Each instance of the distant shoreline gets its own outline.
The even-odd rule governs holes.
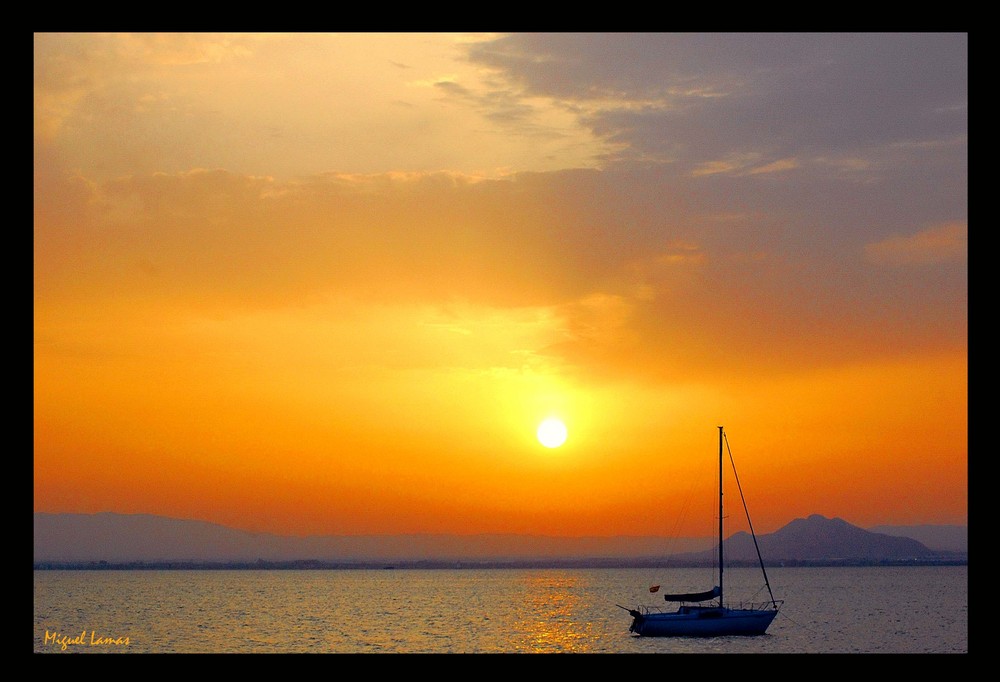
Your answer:
[[[220,562],[172,561],[152,562],[115,562],[97,561],[75,562],[34,562],[33,570],[87,570],[91,571],[114,570],[371,570],[454,569],[563,569],[606,568],[705,568],[712,564],[654,559],[629,561],[618,559],[574,559],[570,560],[516,560],[504,561],[430,560],[387,562],[331,562],[312,560],[288,561]],[[766,568],[817,567],[891,567],[914,566],[968,566],[967,558],[876,560],[801,560],[765,563]],[[751,562],[732,562],[726,568],[753,567],[757,565]]]

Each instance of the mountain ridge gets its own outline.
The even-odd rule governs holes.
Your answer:
[[[749,563],[758,561],[758,550],[768,563],[784,563],[855,562],[860,563],[922,561],[959,556],[960,552],[933,550],[914,538],[869,531],[853,525],[838,517],[828,518],[815,514],[805,518],[795,519],[773,533],[757,536],[757,543],[748,532],[737,532],[726,539],[723,548],[727,561]],[[704,562],[712,558],[713,550],[677,555],[676,560]]]
[[[161,562],[331,562],[350,563],[436,561],[499,561],[628,560],[655,558],[698,562],[707,561],[714,552],[712,539],[627,536],[568,538],[536,535],[482,534],[464,536],[441,534],[417,534],[382,536],[285,536],[240,530],[205,521],[177,519],[149,514],[121,514],[110,512],[91,514],[58,514],[34,512],[34,564]],[[964,552],[928,547],[916,539],[890,533],[874,533],[842,521],[815,514],[803,519],[796,519],[773,533],[756,537],[767,562],[923,560],[960,557]],[[732,561],[746,561],[754,557],[752,538],[746,533],[737,533],[727,538],[724,548]],[[959,535],[965,527],[956,527],[952,535]],[[907,527],[888,527],[900,532]]]

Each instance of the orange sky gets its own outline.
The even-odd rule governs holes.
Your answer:
[[[34,511],[151,513],[287,534],[520,533],[559,535],[710,535],[718,424],[725,426],[758,533],[817,512],[865,527],[881,524],[968,523],[967,37],[963,35],[459,34],[35,34],[34,50]],[[570,436],[558,449],[541,446],[534,429],[549,414],[563,418]]]

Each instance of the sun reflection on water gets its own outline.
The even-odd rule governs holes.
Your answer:
[[[581,617],[585,600],[581,593],[585,582],[578,576],[554,575],[527,575],[524,580],[525,594],[524,610],[512,629],[519,634],[519,640],[515,644],[518,651],[526,653],[557,652],[585,652],[590,650],[592,624]]]

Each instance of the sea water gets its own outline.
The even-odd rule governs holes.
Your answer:
[[[667,607],[661,592],[699,589],[706,579],[701,569],[515,569],[511,568],[356,570],[35,570],[34,575],[34,653],[342,653],[347,654],[640,653],[968,653],[968,566],[902,567],[804,567],[767,569],[771,591],[784,605],[766,634],[758,637],[686,638],[638,638],[627,631],[632,620],[626,609],[641,605]],[[731,569],[725,573],[726,598],[769,599],[757,569]],[[660,593],[649,592],[652,584],[663,585]]]

